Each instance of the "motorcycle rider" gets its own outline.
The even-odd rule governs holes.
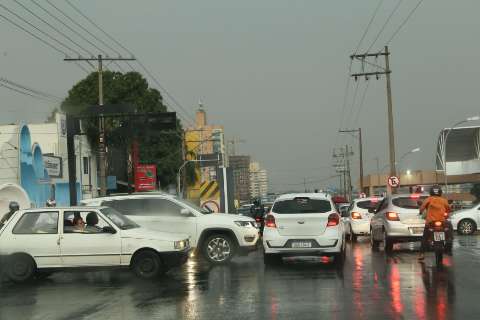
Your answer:
[[[430,195],[423,203],[420,208],[420,215],[426,209],[425,226],[421,246],[420,253],[418,259],[423,261],[424,257],[424,254],[427,249],[428,243],[429,230],[428,226],[430,222],[439,221],[446,223],[447,215],[450,211],[450,207],[448,201],[442,196],[443,192],[439,185],[433,185],[430,190]],[[446,238],[453,236],[450,231],[450,234],[446,234]]]
[[[17,211],[20,209],[19,206],[18,202],[14,201],[11,201],[9,204],[9,212],[6,213],[0,220],[0,229],[6,221]]]

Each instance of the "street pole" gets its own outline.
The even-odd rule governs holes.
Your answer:
[[[386,70],[385,68],[386,76],[387,99],[388,109],[388,120],[389,142],[389,147],[390,169],[390,176],[396,176],[395,155],[395,144],[394,131],[393,108],[391,86],[391,81],[390,76],[391,72],[389,64],[389,55],[388,46],[385,46],[385,62]]]
[[[391,84],[391,79],[390,75],[392,71],[391,71],[389,63],[389,57],[390,53],[387,46],[385,46],[385,51],[376,53],[354,54],[349,57],[352,59],[357,59],[362,62],[362,70],[364,70],[365,64],[373,65],[381,69],[381,71],[367,72],[355,73],[351,75],[356,81],[358,77],[364,76],[367,81],[370,76],[376,76],[377,80],[382,75],[386,75],[387,102],[388,124],[389,146],[389,153],[390,175],[395,177],[396,173],[395,146],[394,125],[393,108]],[[385,60],[385,69],[375,64],[368,62],[366,58],[378,58],[378,56],[384,56]],[[389,189],[388,191],[393,192]]]
[[[364,192],[364,185],[363,180],[364,176],[363,163],[363,149],[362,136],[362,132],[361,127],[357,129],[356,129],[339,130],[340,133],[354,133],[358,132],[358,136],[359,142],[358,141],[359,147],[359,180],[360,192]]]
[[[103,113],[100,111],[98,119],[99,139],[98,151],[99,155],[99,168],[100,190],[100,196],[104,196],[107,194],[106,167],[106,153],[105,130],[105,119]],[[103,57],[100,53],[98,57],[82,58],[84,57],[74,58],[65,58],[64,61],[87,61],[90,65],[91,61],[96,61],[98,64],[98,89],[99,93],[98,100],[100,110],[104,104],[103,89],[103,61],[130,61],[137,60],[134,58],[129,58],[117,57],[119,58]]]

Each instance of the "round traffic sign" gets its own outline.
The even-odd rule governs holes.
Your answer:
[[[388,185],[393,188],[396,188],[400,186],[400,179],[396,176],[390,176],[388,179]]]
[[[220,212],[220,207],[218,203],[214,200],[207,200],[209,201],[205,201],[201,206],[201,207],[206,209],[212,212],[216,213]]]

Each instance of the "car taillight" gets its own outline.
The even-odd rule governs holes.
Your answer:
[[[447,212],[445,212],[444,215],[445,218],[448,218],[449,217],[449,213]]]
[[[256,222],[260,222],[262,220],[258,217],[256,217],[255,220]]]
[[[435,227],[441,227],[443,223],[440,221],[435,221],[434,224]]]
[[[271,228],[276,228],[276,226],[275,219],[273,215],[267,215],[267,217],[265,219],[265,226]]]
[[[362,217],[360,213],[358,212],[352,212],[351,216],[353,220],[354,219],[362,219]]]
[[[394,221],[398,221],[400,220],[398,214],[395,212],[387,212],[386,215],[387,220]]]
[[[328,217],[327,227],[337,226],[338,225],[340,220],[340,216],[336,213],[331,213]]]

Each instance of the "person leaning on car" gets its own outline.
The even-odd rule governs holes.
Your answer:
[[[19,206],[18,202],[14,201],[11,201],[9,204],[9,212],[6,213],[0,220],[0,229],[6,221],[10,219],[10,218],[14,213],[20,209]]]

